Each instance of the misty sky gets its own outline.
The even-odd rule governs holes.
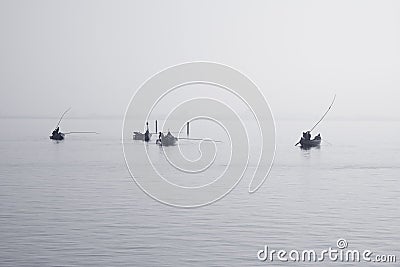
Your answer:
[[[336,92],[337,101],[330,117],[356,119],[378,118],[399,119],[400,62],[400,1],[167,1],[11,1],[1,0],[0,8],[0,116],[57,116],[72,105],[72,116],[122,116],[133,93],[144,81],[157,72],[169,66],[195,60],[212,61],[231,66],[241,71],[252,79],[264,93],[276,118],[317,118],[323,113]]]

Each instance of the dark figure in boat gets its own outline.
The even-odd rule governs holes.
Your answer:
[[[59,127],[57,127],[52,133],[53,136],[55,136],[59,134]]]
[[[163,136],[163,133],[161,132],[159,132],[159,135],[157,141],[156,139],[156,144],[160,143]]]
[[[144,140],[145,142],[149,142],[150,138],[151,138],[151,134],[150,134],[148,126],[148,122],[146,122],[146,124],[147,128],[145,133]]]
[[[310,131],[306,131],[308,132],[303,132],[303,138],[306,140],[310,140],[311,139],[311,135]]]

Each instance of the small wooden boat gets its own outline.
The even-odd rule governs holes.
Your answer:
[[[152,134],[151,133],[146,131],[146,133],[136,132],[134,132],[133,136],[133,140],[139,140],[148,142],[151,138]]]
[[[306,139],[302,137],[299,142],[299,143],[301,146],[302,147],[308,148],[312,147],[316,147],[320,146],[321,142],[321,138],[316,138],[309,140]]]
[[[48,137],[52,140],[56,140],[59,141],[64,140],[65,134],[60,132],[56,133],[54,133],[50,136]]]
[[[306,149],[308,148],[315,147],[319,147],[321,143],[322,138],[321,138],[320,134],[316,135],[313,140],[312,138],[311,140],[311,133],[317,126],[325,117],[328,113],[332,107],[334,103],[336,98],[336,93],[330,105],[327,110],[323,115],[319,121],[309,130],[305,132],[303,132],[303,136],[301,138],[298,143],[295,144],[296,147],[299,143],[301,146],[301,147]]]
[[[161,136],[156,142],[156,144],[159,144],[161,146],[171,146],[175,145],[178,140],[179,139],[175,137],[169,132],[168,131],[167,135],[161,134]]]
[[[148,123],[149,122],[146,122],[146,126],[147,128],[145,133],[144,134],[140,132],[134,132],[133,136],[133,140],[139,140],[147,142],[151,141],[150,140],[152,135],[149,130]],[[156,122],[156,129],[157,127],[157,120]]]

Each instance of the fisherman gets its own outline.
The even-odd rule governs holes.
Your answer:
[[[146,130],[144,137],[144,141],[148,142],[149,141],[151,136],[150,135],[148,124],[148,122],[146,122],[147,129]]]
[[[144,136],[144,141],[148,142],[150,139],[150,133],[148,129],[147,129]]]
[[[161,143],[162,136],[163,136],[162,132],[159,132],[159,135],[157,141],[156,139],[156,144]]]
[[[310,140],[311,139],[311,135],[310,131],[306,131],[308,132],[303,132],[303,138],[306,140]]]
[[[307,140],[311,140],[311,135],[310,131],[308,131],[306,132],[307,136]]]
[[[320,134],[319,134],[315,136],[314,139],[315,140],[321,140],[321,138]]]
[[[55,136],[59,134],[59,127],[58,127],[52,132],[52,136]]]

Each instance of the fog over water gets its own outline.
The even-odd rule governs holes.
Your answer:
[[[400,23],[399,19],[400,3],[396,1],[251,1],[203,1],[199,2],[175,1],[70,1],[0,1],[0,31],[1,35],[0,52],[0,116],[56,116],[69,106],[73,107],[71,116],[84,117],[97,115],[122,117],[128,102],[135,90],[148,78],[164,68],[184,62],[199,60],[212,61],[232,66],[250,77],[260,88],[267,98],[276,117],[283,118],[317,118],[324,108],[320,104],[329,102],[335,92],[339,95],[336,110],[331,116],[344,119],[375,118],[398,118],[399,110],[397,103],[400,66],[399,45]]]

